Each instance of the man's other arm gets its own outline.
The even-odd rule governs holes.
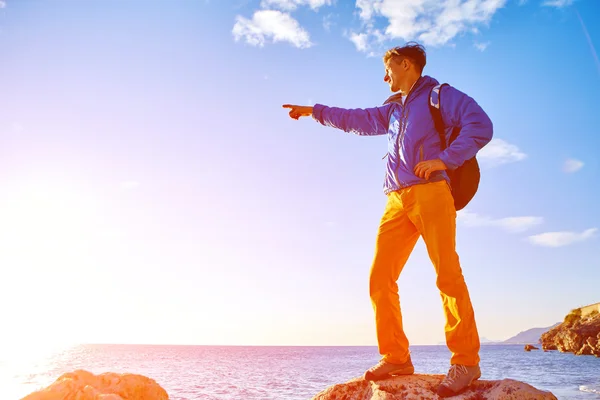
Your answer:
[[[460,127],[461,131],[456,140],[441,153],[440,158],[448,169],[454,169],[460,166],[467,160],[475,156],[478,151],[491,141],[493,134],[493,125],[491,120],[482,108],[477,104],[475,100],[451,86],[446,86],[442,89],[440,106],[442,115],[445,126]]]

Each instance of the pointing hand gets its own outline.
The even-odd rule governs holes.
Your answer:
[[[313,107],[311,106],[301,106],[288,104],[284,104],[282,108],[289,108],[290,110],[289,114],[291,118],[298,120],[301,117],[306,116],[310,116],[312,115]]]

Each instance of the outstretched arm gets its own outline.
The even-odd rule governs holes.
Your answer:
[[[311,116],[322,124],[328,126],[336,128],[359,135],[382,135],[387,134],[389,121],[388,116],[390,105],[379,107],[364,109],[347,109],[332,107],[317,104],[313,107],[286,104],[282,107],[291,109],[289,114],[291,118],[298,119],[304,116]]]

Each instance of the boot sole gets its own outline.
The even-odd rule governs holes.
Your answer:
[[[445,390],[443,389],[438,389],[437,393],[440,397],[444,398],[457,396],[463,393],[468,390],[472,383],[479,379],[481,377],[481,373],[479,375],[475,377],[462,389],[456,392],[451,391],[450,389],[445,386],[440,386],[440,388],[445,388]]]
[[[395,376],[401,376],[410,375],[414,374],[414,367],[409,367],[411,368],[407,368],[395,371],[391,373],[386,374],[377,376],[369,372],[365,373],[364,379],[370,381],[376,381],[383,380],[391,378]]]

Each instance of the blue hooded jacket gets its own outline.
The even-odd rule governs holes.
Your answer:
[[[461,127],[461,134],[442,152],[439,135],[435,128],[429,107],[430,90],[439,84],[436,80],[428,76],[422,76],[416,82],[403,103],[394,101],[399,95],[391,96],[384,106],[364,109],[344,109],[316,104],[313,108],[313,117],[323,125],[333,127],[359,135],[388,135],[388,148],[384,194],[417,184],[449,179],[445,171],[439,171],[432,173],[428,181],[413,174],[416,164],[425,160],[441,159],[448,169],[455,169],[471,158],[493,138],[493,128],[491,120],[479,105],[469,96],[450,86],[446,86],[442,89],[440,109],[445,128],[447,142],[453,127]]]

